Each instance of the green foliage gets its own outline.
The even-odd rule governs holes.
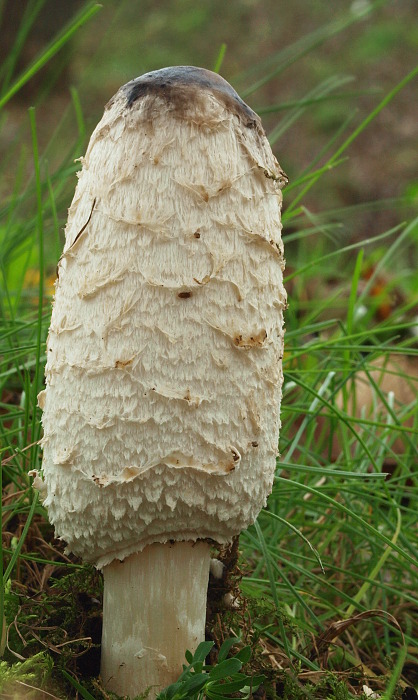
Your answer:
[[[229,658],[226,658],[232,647],[238,644],[240,640],[236,638],[231,638],[224,641],[219,651],[218,662],[215,666],[205,665],[205,660],[214,645],[214,642],[202,642],[193,655],[190,651],[186,652],[187,665],[176,683],[172,684],[158,695],[158,700],[202,700],[206,698],[210,700],[215,700],[219,699],[232,700],[237,697],[250,698],[264,680],[264,675],[248,675],[241,672],[242,666],[250,662],[251,650],[249,646],[244,647]]]
[[[41,54],[23,74],[9,87],[4,92],[0,97],[0,111],[10,100],[32,77],[38,73],[45,64],[52,60],[57,53],[88,20],[93,17],[100,8],[100,5],[94,2],[88,2],[82,11],[75,16],[68,26],[64,28],[54,40]]]
[[[85,700],[95,700],[94,696],[75,678],[69,674],[66,670],[62,669],[62,673],[65,679],[80,693],[81,697]]]
[[[8,693],[20,687],[21,690],[25,690],[25,685],[32,686],[36,693],[36,687],[42,688],[51,675],[53,665],[51,659],[47,654],[39,653],[32,657],[23,661],[9,664],[5,661],[0,661],[0,693]],[[32,694],[31,697],[36,697]]]

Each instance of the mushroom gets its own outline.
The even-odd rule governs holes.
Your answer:
[[[59,262],[56,292],[47,344],[46,388],[39,398],[43,411],[43,469],[50,520],[70,551],[104,571],[104,607],[101,675],[108,690],[135,697],[152,685],[151,698],[180,675],[185,649],[193,651],[204,638],[206,597],[211,542],[226,543],[255,520],[272,488],[277,452],[282,377],[284,288],[281,277],[284,265],[280,218],[281,190],[287,179],[271,151],[259,118],[222,77],[202,68],[178,66],[148,73],[124,85],[109,102],[90,140],[67,221],[65,247]]]

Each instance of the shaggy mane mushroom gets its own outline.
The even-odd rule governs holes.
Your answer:
[[[154,696],[180,674],[186,648],[193,651],[203,639],[211,541],[226,543],[255,520],[272,487],[277,453],[282,376],[284,291],[280,212],[285,176],[271,150],[259,119],[222,77],[201,68],[179,66],[151,72],[124,85],[110,101],[91,138],[68,216],[65,247],[58,266],[58,278],[47,347],[46,388],[38,400],[43,408],[43,472],[47,490],[46,504],[57,535],[68,543],[68,549],[104,571],[104,610],[101,675],[108,690],[133,697],[152,685]]]

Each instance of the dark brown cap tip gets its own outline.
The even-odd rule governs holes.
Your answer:
[[[228,109],[238,115],[248,127],[260,126],[259,118],[241,98],[228,82],[219,75],[209,70],[192,66],[173,66],[147,73],[129,82],[121,88],[126,97],[126,105],[129,109],[138,100],[147,95],[159,96],[171,104],[175,111],[185,113],[193,102],[194,97],[198,97],[204,91],[212,92]]]

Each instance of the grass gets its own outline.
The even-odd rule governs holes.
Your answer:
[[[285,191],[284,225],[289,303],[287,321],[280,456],[272,496],[255,524],[240,536],[238,564],[234,550],[221,551],[227,573],[222,591],[211,588],[208,633],[214,644],[207,668],[201,659],[188,658],[182,686],[161,695],[165,698],[228,696],[252,697],[250,677],[264,678],[258,698],[367,698],[367,687],[383,699],[400,698],[416,681],[417,646],[416,611],[416,412],[417,347],[416,340],[416,273],[412,264],[418,221],[411,218],[411,195],[329,208],[327,193],[336,177],[347,178],[347,157],[355,141],[372,130],[378,116],[418,74],[415,68],[386,89],[367,114],[354,115],[358,95],[345,75],[328,75],[306,94],[267,110],[276,120],[268,134],[278,153],[285,150],[286,136],[307,110],[321,109],[343,97],[350,107],[311,160]],[[75,179],[73,160],[84,150],[86,129],[78,93],[73,89],[68,99],[74,124],[73,137],[50,162],[51,142],[40,147],[38,109],[31,109],[22,129],[22,139],[30,137],[30,149],[13,142],[2,157],[0,221],[0,429],[2,468],[0,618],[3,660],[0,664],[0,697],[109,698],[98,682],[101,580],[97,572],[64,553],[63,545],[55,541],[42,504],[31,485],[30,471],[41,467],[39,410],[35,401],[42,384],[54,267],[61,251],[60,232]],[[318,46],[355,23],[356,17],[346,16],[293,43],[240,78],[243,96],[253,94],[306,55],[314,56]],[[0,99],[0,126],[7,123],[3,112],[9,100],[88,21],[93,28],[98,7],[90,2],[21,76],[14,79],[8,69]],[[375,212],[395,212],[397,223],[368,237],[356,235]],[[219,70],[229,54],[223,44],[214,65]],[[238,608],[222,606],[224,592],[236,599]],[[19,37],[30,35],[31,14],[27,15]],[[236,662],[225,667],[227,646]]]

